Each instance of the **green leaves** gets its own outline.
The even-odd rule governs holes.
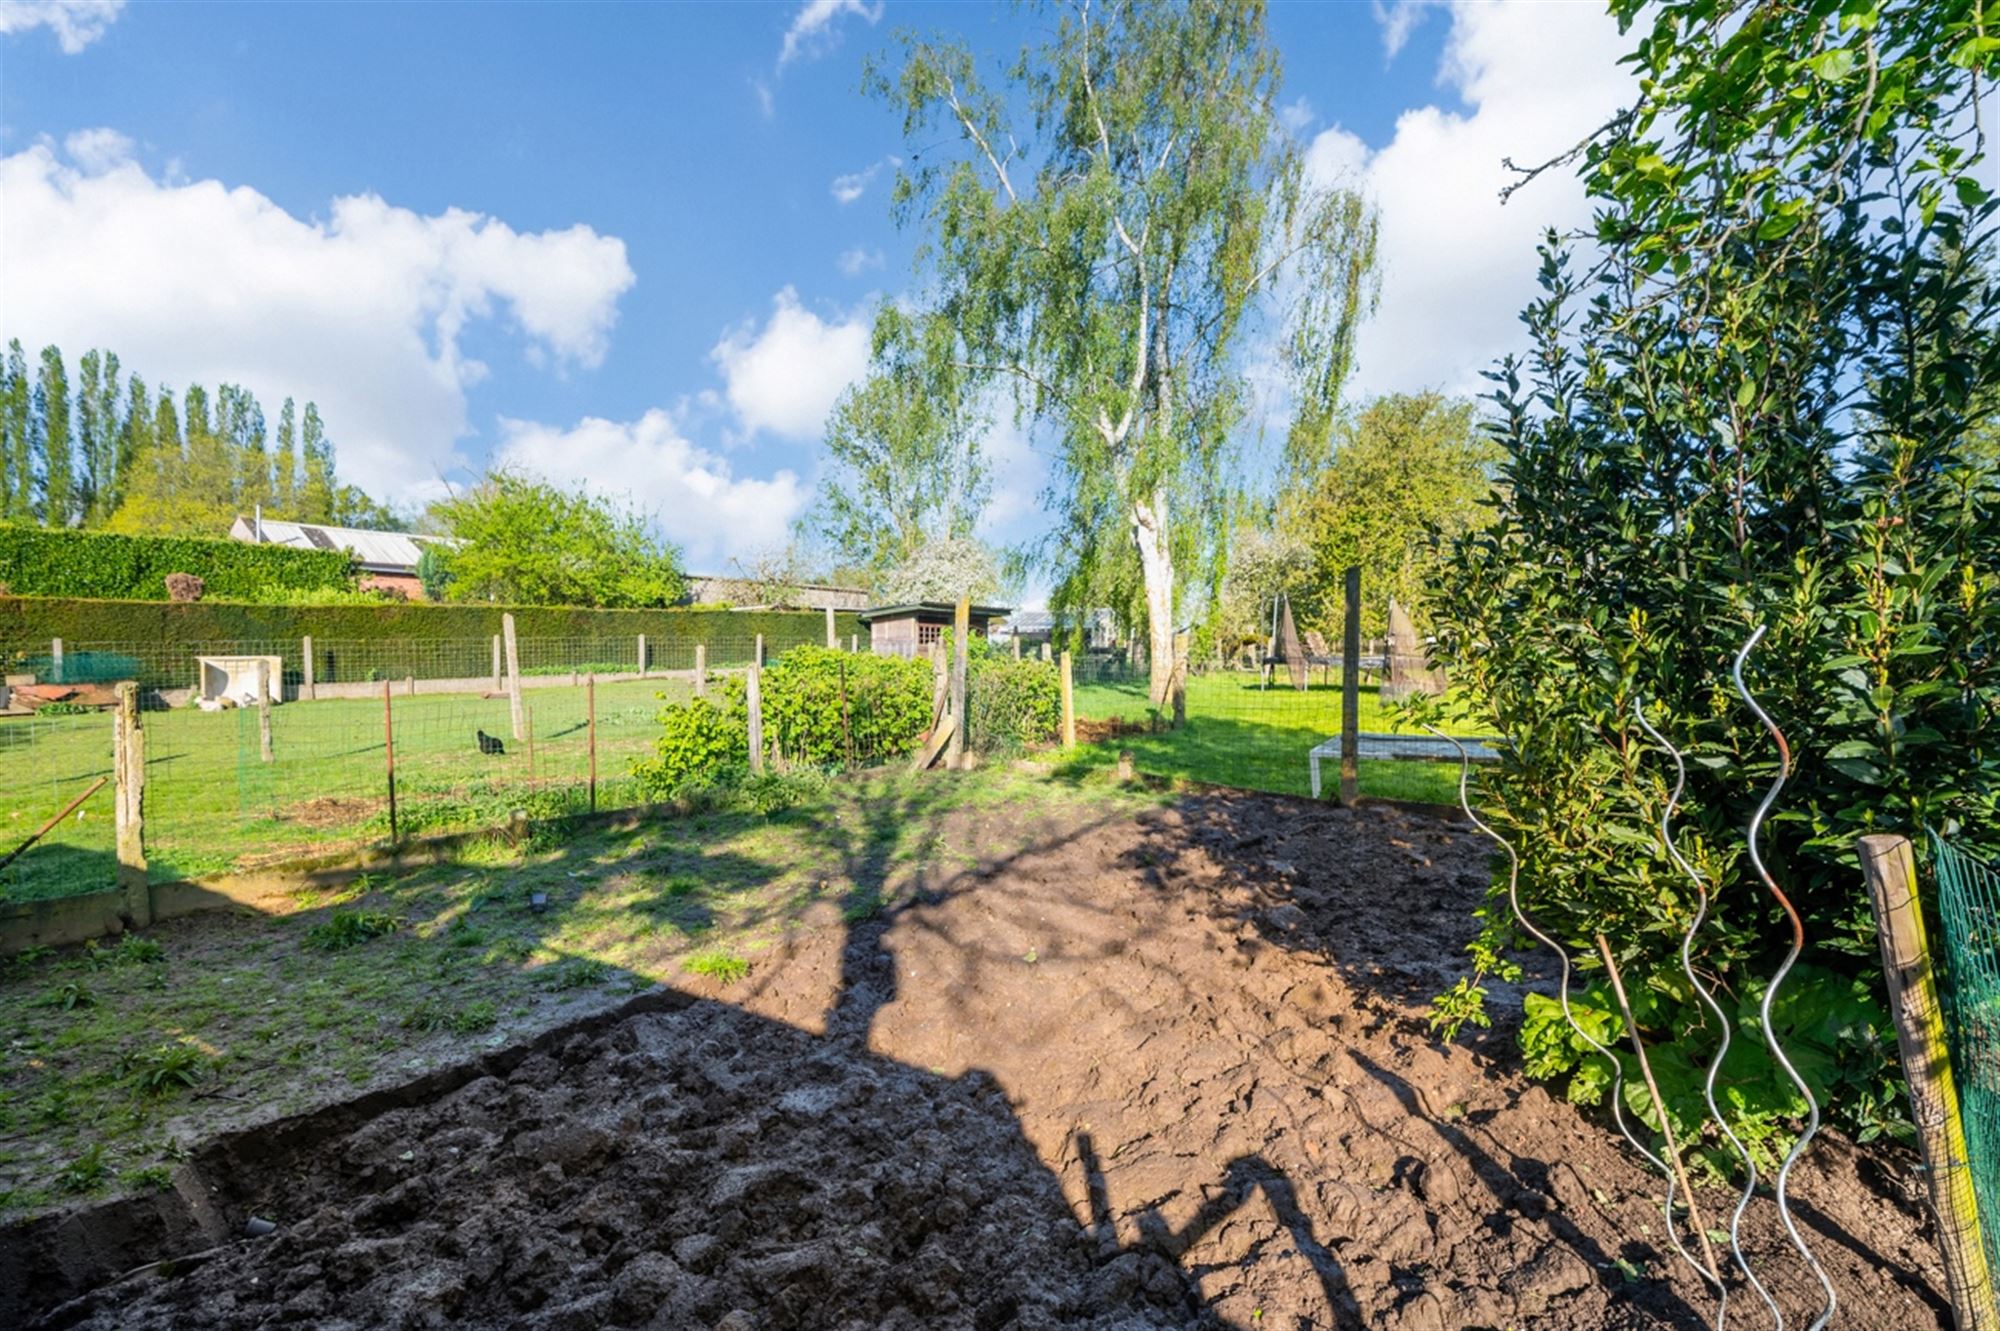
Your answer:
[[[569,492],[524,475],[499,470],[475,486],[433,506],[432,513],[460,543],[448,555],[449,593],[457,600],[612,608],[663,607],[682,599],[686,586],[676,548],[657,539],[644,517],[581,491]]]

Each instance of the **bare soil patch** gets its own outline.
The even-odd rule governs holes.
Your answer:
[[[1447,1047],[1423,1030],[1422,1001],[1456,976],[1485,874],[1486,847],[1462,827],[1398,809],[1345,811],[1300,801],[1210,793],[1139,815],[1080,806],[1026,851],[859,884],[897,904],[791,933],[739,985],[664,992],[394,1093],[218,1140],[188,1163],[181,1184],[200,1205],[131,1202],[0,1232],[0,1280],[44,1326],[217,1328],[262,1326],[1039,1327],[1645,1328],[1704,1326],[1709,1308],[1698,1283],[1663,1252],[1656,1187],[1600,1124],[1519,1077],[1506,1031]],[[1907,1159],[1830,1139],[1793,1178],[1800,1221],[1840,1287],[1847,1326],[1915,1328],[1949,1325]],[[1759,1201],[1752,1253],[1798,1325],[1817,1300]],[[207,1254],[51,1305],[145,1247]],[[973,847],[1019,809],[954,812],[939,841]],[[241,1238],[250,1215],[277,1222],[271,1237]],[[1730,1325],[1763,1325],[1744,1299]]]

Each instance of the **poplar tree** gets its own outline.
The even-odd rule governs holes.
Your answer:
[[[273,488],[273,500],[276,507],[287,516],[296,516],[296,506],[299,489],[297,445],[294,400],[287,396],[282,405],[277,430]]]
[[[103,507],[101,521],[108,521],[123,502],[135,466],[152,452],[154,416],[147,386],[139,374],[129,375],[126,409],[119,429],[113,490]]]
[[[78,517],[86,525],[95,525],[108,517],[115,497],[119,425],[118,409],[120,364],[116,353],[92,349],[80,357],[76,407],[78,451],[81,468],[76,487]]]
[[[71,525],[75,496],[74,457],[67,372],[59,348],[50,344],[41,351],[39,375],[34,392],[34,417],[31,440],[39,457],[42,480],[41,518],[45,526],[64,527]]]
[[[304,469],[304,487],[299,506],[302,520],[316,522],[332,521],[338,497],[331,444],[325,437],[324,428],[316,404],[309,402],[304,407],[301,431],[301,447]]]
[[[0,520],[28,521],[33,511],[32,391],[22,346],[17,338],[9,342],[4,364],[0,364]]]

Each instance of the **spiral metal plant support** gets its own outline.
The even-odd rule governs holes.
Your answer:
[[[1730,1022],[1710,986],[1702,981],[1692,963],[1693,940],[1706,923],[1711,900],[1706,881],[1680,851],[1672,832],[1672,823],[1686,786],[1686,768],[1683,754],[1646,717],[1643,700],[1635,697],[1632,711],[1640,726],[1673,761],[1675,778],[1660,818],[1660,834],[1669,858],[1694,886],[1697,907],[1680,942],[1681,968],[1692,989],[1715,1022],[1720,1042],[1705,1072],[1704,1091],[1705,1106],[1744,1169],[1745,1181],[1734,1212],[1739,1217],[1753,1196],[1759,1176],[1754,1159],[1719,1108],[1715,1092],[1717,1079],[1731,1046]],[[1732,1223],[1729,1233],[1732,1258],[1746,1281],[1764,1302],[1778,1331],[1783,1331],[1784,1321],[1779,1305],[1755,1275],[1740,1243],[1737,1224]],[[1727,1316],[1727,1287],[1717,1278],[1718,1305],[1714,1331],[1725,1331]],[[1672,1184],[1670,1179],[1668,1207],[1671,1214]]]
[[[1588,1033],[1575,1018],[1571,1005],[1572,961],[1566,949],[1534,924],[1523,912],[1518,897],[1519,855],[1513,846],[1475,813],[1469,798],[1470,756],[1461,741],[1431,725],[1423,725],[1434,736],[1450,743],[1458,752],[1460,760],[1459,795],[1461,809],[1476,828],[1505,851],[1509,861],[1507,894],[1512,916],[1522,929],[1558,957],[1561,970],[1558,995],[1564,1017],[1571,1030],[1610,1065],[1612,1080],[1610,1100],[1614,1125],[1630,1147],[1653,1168],[1668,1179],[1666,1225],[1669,1241],[1680,1258],[1712,1285],[1719,1285],[1718,1276],[1689,1252],[1682,1241],[1673,1217],[1672,1202],[1674,1185],[1670,1165],[1644,1145],[1628,1124],[1623,1107],[1623,1066],[1611,1050]]]
[[[1805,935],[1802,917],[1787,895],[1778,886],[1762,858],[1759,839],[1762,825],[1790,776],[1791,754],[1783,732],[1752,696],[1743,679],[1744,663],[1766,634],[1766,625],[1757,625],[1734,657],[1731,673],[1738,694],[1768,732],[1778,748],[1780,767],[1746,830],[1748,854],[1758,877],[1786,915],[1793,936],[1789,949],[1767,985],[1760,1006],[1760,1018],[1767,1049],[1808,1105],[1807,1126],[1777,1170],[1774,1191],[1779,1214],[1790,1241],[1821,1285],[1826,1302],[1806,1331],[1821,1331],[1831,1322],[1839,1303],[1829,1275],[1805,1243],[1790,1209],[1787,1189],[1790,1172],[1820,1128],[1820,1109],[1815,1097],[1786,1054],[1772,1027],[1772,1007],[1779,988],[1803,951]],[[1736,1244],[1744,1204],[1740,1201],[1731,1223],[1732,1247]]]

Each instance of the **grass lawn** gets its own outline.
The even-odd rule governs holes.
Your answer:
[[[300,889],[288,914],[207,914],[165,922],[130,940],[19,957],[0,966],[0,1209],[34,1207],[67,1196],[159,1183],[185,1142],[232,1124],[292,1112],[463,1057],[469,1045],[499,1046],[657,983],[691,975],[730,984],[790,930],[859,920],[986,857],[1030,844],[1049,823],[1090,805],[1117,817],[1162,798],[1088,779],[1050,780],[999,766],[954,778],[885,771],[804,787],[805,804],[770,817],[734,812],[644,820],[520,853],[495,841],[475,843],[453,863],[332,889]],[[534,892],[547,894],[544,912],[529,907]]]
[[[1341,733],[1341,690],[1337,681],[1300,692],[1278,682],[1261,689],[1257,672],[1221,672],[1190,677],[1187,698],[1188,724],[1184,729],[1120,734],[1091,744],[1087,762],[1109,764],[1120,750],[1131,752],[1137,769],[1152,774],[1279,793],[1310,794],[1308,754],[1315,745]],[[1363,795],[1446,804],[1456,803],[1457,765],[1450,762],[1367,760],[1359,768]],[[1086,683],[1076,688],[1075,705],[1080,719],[1145,724],[1157,712],[1149,702],[1145,678]],[[1379,698],[1379,685],[1367,684],[1359,690],[1359,728],[1364,731],[1396,730],[1391,710]],[[1324,787],[1337,789],[1338,763],[1322,764]]]
[[[156,881],[249,867],[306,854],[364,846],[389,836],[383,707],[378,698],[286,704],[272,709],[272,761],[263,761],[256,711],[180,709],[147,714],[146,852]],[[513,741],[506,698],[471,695],[408,695],[392,699],[399,831],[403,836],[497,824],[517,805],[539,816],[583,808],[587,802],[588,744],[584,689],[562,687],[526,691],[534,743]],[[111,768],[111,717],[99,714],[0,719],[0,854],[13,847]],[[0,900],[50,898],[112,885],[112,791],[107,784],[59,828],[0,874]],[[651,755],[662,691],[684,698],[691,686],[679,681],[635,681],[598,686],[596,700],[600,808],[637,802],[629,771],[633,759]],[[504,754],[482,754],[475,735],[482,730],[503,740]]]

